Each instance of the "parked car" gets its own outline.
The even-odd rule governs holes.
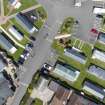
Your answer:
[[[23,65],[25,60],[24,58],[20,57],[18,61],[19,64]]]
[[[25,48],[25,50],[29,52],[32,51],[33,46],[34,47],[33,43],[28,43]]]
[[[103,15],[97,14],[96,17],[101,18],[103,18]]]
[[[29,55],[30,55],[28,51],[26,50],[24,50],[23,55],[22,53],[21,58],[25,59],[26,61]]]
[[[36,41],[36,38],[34,36],[30,36],[30,38],[32,41]]]
[[[91,32],[97,35],[98,34],[100,33],[94,28],[93,29],[92,27]]]
[[[52,69],[52,66],[46,63],[43,65],[43,69],[44,68],[49,71],[53,70]]]
[[[34,47],[33,43],[28,43],[28,47],[33,48]]]

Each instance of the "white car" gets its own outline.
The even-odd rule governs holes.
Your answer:
[[[46,63],[43,65],[44,68],[50,71],[52,70],[52,66]]]

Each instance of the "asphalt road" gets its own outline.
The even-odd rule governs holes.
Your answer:
[[[91,1],[85,2],[87,3],[82,6],[84,7],[79,8],[75,8],[73,5],[73,0],[38,0],[44,7],[47,12],[48,16],[48,18],[44,26],[40,31],[37,36],[37,39],[35,43],[34,44],[35,48],[33,50],[34,56],[28,60],[24,66],[22,67],[23,73],[21,74],[20,81],[20,87],[18,87],[17,92],[16,90],[15,96],[13,100],[12,105],[19,105],[19,103],[25,92],[29,83],[30,83],[31,79],[33,75],[39,68],[49,57],[51,52],[51,44],[55,35],[56,35],[61,23],[66,17],[71,16],[75,17],[80,23],[80,27],[79,31],[77,35],[77,37],[79,37],[84,40],[89,40],[90,36],[88,35],[89,31],[92,27],[93,26],[94,16],[92,14],[92,7],[93,3]],[[49,33],[49,34],[46,38],[46,34]]]

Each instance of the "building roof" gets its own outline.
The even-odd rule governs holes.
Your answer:
[[[0,73],[0,105],[3,105],[7,100],[7,98],[12,96],[13,95],[13,91],[9,88],[9,83],[4,77],[2,73]]]
[[[54,92],[48,88],[48,86],[49,80],[45,80],[47,79],[43,77],[40,77],[38,81],[38,83],[37,88],[34,89],[30,97],[32,98],[36,98],[36,97],[45,102],[49,102],[53,96],[54,94]],[[36,96],[35,94],[36,92]]]
[[[84,97],[78,94],[74,93],[70,96],[70,98],[67,104],[68,105],[98,105],[100,104],[95,104],[97,103],[91,101]]]
[[[96,76],[101,79],[104,79],[105,81],[105,69],[103,69],[95,65],[91,65],[88,70],[90,73]]]
[[[38,31],[37,28],[35,28],[33,24],[27,19],[27,17],[20,13],[18,13],[15,18],[23,28],[27,30],[27,32],[32,33],[35,31]]]
[[[70,49],[69,47],[67,50],[66,48],[64,54],[69,57],[70,57],[75,60],[83,64],[87,63],[86,62],[86,56],[79,52],[73,48]]]
[[[83,89],[87,91],[97,97],[101,99],[102,101],[104,99],[105,95],[105,89],[100,86],[88,81],[87,80],[84,84]]]
[[[8,27],[10,28],[8,29],[11,34],[18,40],[21,41],[23,38],[23,34],[21,33],[20,32],[15,26],[10,26],[12,27]]]
[[[104,14],[105,13],[105,9],[101,7],[96,7],[93,9],[93,13],[96,14]]]
[[[12,53],[16,52],[16,48],[12,45],[10,41],[7,41],[9,40],[5,37],[4,36],[4,35],[0,33],[0,45],[9,52]]]
[[[105,62],[105,53],[96,49],[93,51],[93,53],[92,58],[95,59],[97,59],[103,62]]]
[[[99,33],[99,35],[98,40],[104,43],[105,43],[105,33],[101,33],[103,32]]]
[[[78,77],[80,73],[79,71],[74,68],[70,66],[68,67],[69,66],[64,66],[60,64],[57,64],[54,71],[52,72],[56,74],[54,75],[59,75],[57,76],[61,77],[66,80],[71,81],[75,81]]]
[[[55,94],[50,104],[51,105],[65,105],[68,99],[70,92],[70,90],[64,87],[53,81],[51,81],[49,85],[49,88],[53,91],[54,91]],[[56,87],[56,89],[53,88]]]

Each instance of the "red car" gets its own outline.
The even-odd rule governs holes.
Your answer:
[[[95,34],[99,34],[99,32],[95,29],[93,28],[92,27],[91,32]]]

